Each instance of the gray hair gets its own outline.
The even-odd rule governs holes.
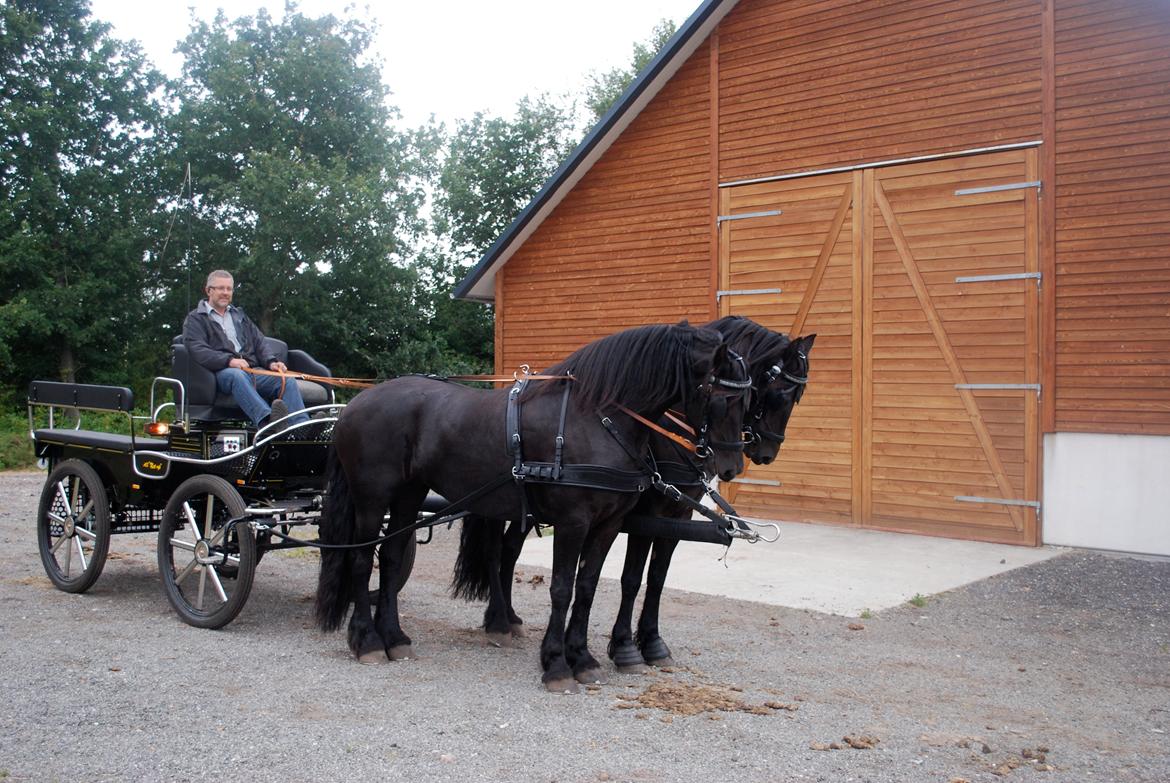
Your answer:
[[[225,270],[218,269],[211,272],[208,276],[204,287],[211,287],[213,279],[227,277],[225,278],[234,279],[231,273]]]

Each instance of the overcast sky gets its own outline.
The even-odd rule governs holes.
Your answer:
[[[356,4],[360,15],[372,15],[381,27],[376,49],[383,62],[383,76],[407,125],[421,125],[432,112],[441,120],[468,118],[481,109],[498,115],[509,114],[519,97],[547,92],[557,95],[582,88],[590,71],[628,65],[634,42],[646,40],[659,19],[671,19],[679,26],[700,4],[700,0],[592,0],[588,3],[543,0],[385,0]],[[172,49],[188,30],[191,7],[199,19],[212,19],[218,7],[226,7],[229,19],[251,14],[265,6],[276,20],[283,15],[284,0],[152,0],[91,0],[93,15],[113,25],[114,36],[138,40],[153,63],[168,75],[177,75],[182,62]],[[335,0],[301,0],[300,9],[308,16],[343,13],[346,3]]]

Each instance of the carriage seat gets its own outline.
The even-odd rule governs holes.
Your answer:
[[[236,404],[233,397],[218,392],[214,373],[192,360],[180,335],[172,341],[171,376],[182,382],[186,391],[188,415],[194,421],[248,420],[246,416]],[[290,350],[285,342],[271,337],[264,337],[279,360],[285,363],[291,371],[327,377],[331,377],[331,371],[302,350]],[[333,387],[311,381],[297,379],[297,383],[306,407],[334,403]]]

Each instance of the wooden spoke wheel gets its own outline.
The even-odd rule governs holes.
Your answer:
[[[56,587],[65,592],[80,593],[89,589],[99,577],[105,563],[110,541],[110,516],[106,488],[96,472],[87,462],[71,459],[58,464],[49,475],[42,491],[38,511],[37,530],[40,555],[47,575]]]
[[[228,524],[245,516],[245,503],[234,487],[218,476],[198,475],[183,482],[169,500],[160,523],[158,545],[158,562],[164,588],[168,599],[182,620],[190,625],[203,628],[220,628],[232,621],[242,609],[249,595],[257,561],[257,545],[252,527],[244,522]]]

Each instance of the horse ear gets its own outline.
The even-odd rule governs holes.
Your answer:
[[[801,337],[796,340],[794,344],[798,346],[799,350],[807,356],[810,352],[817,335],[814,332],[813,334]]]

